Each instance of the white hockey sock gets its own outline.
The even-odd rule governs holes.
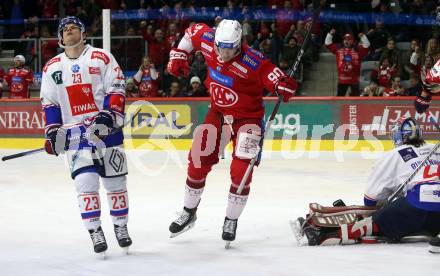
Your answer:
[[[201,196],[203,192],[204,188],[199,189],[195,189],[190,187],[187,185],[185,185],[184,205],[187,208],[192,209],[198,206]]]
[[[228,199],[228,203],[226,211],[226,216],[230,219],[238,219],[244,209],[245,206],[247,202],[248,196],[248,195],[243,196],[230,193],[229,192]]]
[[[86,193],[78,195],[78,199],[81,215],[84,225],[87,230],[97,229],[101,224],[100,216],[101,214],[101,208],[100,197],[98,192],[94,193]]]
[[[126,225],[128,221],[129,204],[129,200],[126,185],[126,176],[119,176],[121,177],[107,178],[102,178],[103,185],[107,191],[107,199],[113,224],[121,226]]]
[[[87,230],[97,229],[101,224],[100,216],[101,214],[101,205],[99,191],[99,178],[98,174],[94,173],[82,173],[75,177],[74,181],[78,195],[78,199],[79,207],[81,215],[84,225]]]
[[[113,224],[121,226],[126,225],[128,221],[128,213],[129,209],[128,196],[127,190],[123,190],[125,191],[121,191],[109,192],[107,194],[107,198],[109,206],[111,216]]]

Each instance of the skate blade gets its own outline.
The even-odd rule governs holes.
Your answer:
[[[429,252],[435,254],[439,254],[440,252],[440,247],[436,246],[430,246],[428,250]]]
[[[98,259],[105,260],[107,259],[106,252],[107,251],[102,251],[104,252],[97,253],[98,257]]]
[[[225,244],[225,249],[230,249],[231,247],[230,248],[231,241],[226,241]]]
[[[291,229],[293,233],[298,246],[301,246],[308,245],[308,240],[306,236],[303,232],[302,229],[301,223],[297,220],[293,221],[294,220],[290,220],[289,223]]]
[[[191,223],[186,226],[182,231],[175,233],[170,233],[170,238],[173,238],[189,230],[194,226],[195,222],[195,221]]]
[[[126,246],[128,247],[123,247],[122,250],[124,255],[130,255],[129,247],[131,246]]]

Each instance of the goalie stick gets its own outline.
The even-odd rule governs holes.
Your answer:
[[[45,151],[44,147],[36,149],[35,149],[18,153],[10,155],[4,156],[0,159],[3,161],[11,160],[14,159],[34,154]],[[111,135],[116,133],[121,130],[133,120],[137,116],[141,109],[142,108],[138,108],[131,118],[129,120],[125,121],[123,125],[116,128],[111,131],[108,135]],[[83,136],[78,143],[78,144],[82,142],[84,138]]]
[[[294,62],[293,66],[287,71],[287,76],[292,77],[298,69],[300,63],[306,47],[310,39],[311,33],[316,22],[319,17],[320,11],[320,0],[313,0],[313,13],[311,25],[307,32],[303,42]],[[265,126],[265,130],[263,136],[263,142],[266,134],[270,128],[279,109],[282,100],[282,96],[278,95],[277,91],[274,91],[278,97],[278,99],[272,112],[271,113],[269,118]],[[245,184],[254,166],[256,161],[258,158],[259,154],[258,154],[252,158],[241,181],[239,186],[237,190],[237,194],[240,195],[245,186]]]

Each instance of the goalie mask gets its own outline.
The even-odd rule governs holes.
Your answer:
[[[85,26],[81,21],[80,19],[74,16],[67,16],[69,17],[62,18],[59,23],[57,32],[58,34],[58,44],[61,48],[65,49],[66,48],[73,48],[85,42]],[[81,35],[81,39],[76,44],[68,46],[65,45],[63,41],[63,34],[64,30],[68,25],[72,25],[72,24],[77,26],[80,30]]]
[[[421,139],[422,135],[422,131],[417,121],[410,117],[406,118],[407,117],[402,117],[397,120],[393,125],[391,129],[390,134],[394,144],[396,147],[405,144],[412,144],[415,142],[418,144]]]
[[[231,20],[224,19],[220,23],[217,28],[215,34],[215,50],[217,54],[222,62],[227,62],[229,61],[240,53],[242,34],[242,28],[239,22],[235,20]]]

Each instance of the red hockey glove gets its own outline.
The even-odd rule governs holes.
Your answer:
[[[168,72],[172,75],[178,77],[182,75],[186,78],[189,74],[189,71],[188,54],[184,51],[177,48],[173,48],[170,53],[170,59],[168,63],[167,68]]]
[[[423,113],[429,108],[431,101],[432,98],[429,92],[426,94],[427,93],[423,91],[420,95],[417,96],[415,101],[414,102],[415,108],[418,114],[419,113]]]
[[[275,91],[277,91],[279,95],[283,96],[283,102],[287,102],[290,98],[294,96],[297,88],[297,84],[295,80],[292,78],[286,76],[282,76],[275,85]]]
[[[66,139],[67,133],[65,129],[61,128],[61,126],[52,126],[46,130],[45,137],[46,135],[45,146],[45,151],[49,154],[58,156],[59,154],[64,152],[67,147],[68,149],[68,140]]]

